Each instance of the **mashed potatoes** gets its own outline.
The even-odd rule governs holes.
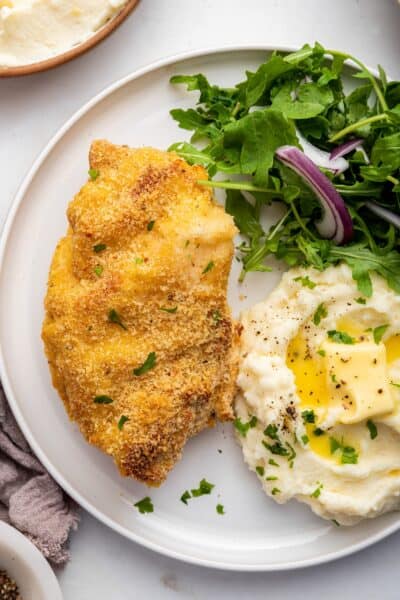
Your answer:
[[[400,507],[400,299],[379,276],[373,277],[373,296],[367,299],[360,294],[347,266],[341,265],[322,272],[300,269],[285,272],[280,284],[267,299],[243,315],[242,357],[238,382],[241,390],[236,407],[238,436],[242,444],[245,459],[251,469],[256,472],[266,493],[280,503],[295,498],[310,505],[314,512],[321,516],[347,525]]]
[[[66,51],[88,38],[121,9],[127,0],[0,0],[0,65],[9,67],[29,64],[50,58]]]

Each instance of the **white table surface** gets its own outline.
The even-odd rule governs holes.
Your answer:
[[[394,0],[141,0],[139,7],[116,33],[89,54],[54,71],[26,78],[0,81],[0,171],[1,175],[0,220],[4,218],[20,182],[36,156],[51,136],[76,109],[107,85],[143,65],[162,57],[195,48],[260,42],[279,45],[300,45],[317,40],[327,46],[350,51],[371,65],[382,63],[393,77],[400,79],[400,9]],[[400,597],[398,589],[398,567],[400,560],[400,533],[361,553],[330,564],[298,571],[272,574],[244,574],[209,570],[184,564],[148,551],[124,539],[82,511],[81,527],[71,538],[71,563],[58,575],[66,600],[132,600],[137,598],[166,599],[235,599],[248,598],[309,599],[396,599]]]

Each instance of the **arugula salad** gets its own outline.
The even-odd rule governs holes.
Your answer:
[[[346,53],[326,49],[317,43],[290,54],[275,52],[254,72],[247,72],[245,80],[230,89],[209,83],[203,74],[173,76],[170,83],[186,85],[189,91],[200,92],[195,108],[171,110],[171,115],[183,129],[193,131],[191,142],[174,143],[170,148],[191,164],[201,164],[207,169],[210,179],[198,183],[226,190],[226,211],[232,215],[245,240],[239,247],[242,264],[241,281],[249,271],[269,271],[268,257],[273,256],[291,266],[310,266],[322,270],[343,260],[349,265],[362,295],[372,296],[371,270],[385,278],[392,289],[400,294],[400,82],[388,81],[384,70],[379,66],[379,80],[356,58]],[[261,218],[276,201],[282,205],[282,217],[267,230],[262,225]],[[347,92],[342,78],[347,62],[358,67],[351,73],[355,88]]]

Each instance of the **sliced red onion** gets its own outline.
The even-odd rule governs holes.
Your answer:
[[[305,182],[315,193],[320,201],[323,213],[320,221],[315,223],[317,230],[323,238],[330,239],[337,244],[344,244],[351,240],[353,235],[353,226],[351,218],[343,200],[331,182],[318,168],[299,148],[292,146],[282,146],[276,150],[276,156],[285,164],[300,176]]]
[[[383,207],[382,207],[371,201],[366,201],[365,205],[370,211],[395,227],[400,230],[400,215],[397,214]]]
[[[312,144],[296,129],[296,134],[306,156],[313,162],[320,167],[324,168],[331,171],[336,175],[337,175],[345,171],[350,166],[347,160],[341,157],[336,158],[332,160],[330,153],[322,150]]]
[[[338,158],[343,157],[362,145],[364,140],[359,138],[357,139],[353,139],[346,142],[333,149],[333,150],[330,154],[330,160],[334,160]]]

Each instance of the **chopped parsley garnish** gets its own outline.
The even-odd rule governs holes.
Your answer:
[[[308,275],[306,276],[301,276],[294,278],[295,283],[296,282],[300,282],[303,287],[308,287],[309,289],[313,289],[315,288],[317,284],[311,280],[310,279]]]
[[[266,476],[266,481],[274,481],[278,480],[278,477],[276,476],[268,476],[267,478]]]
[[[187,490],[181,495],[180,500],[186,505],[188,505],[188,501],[191,497],[191,495],[189,491]]]
[[[121,431],[123,428],[124,424],[128,421],[129,421],[129,417],[122,415],[119,420],[118,423],[118,429]]]
[[[318,498],[320,496],[323,485],[321,484],[319,484],[317,488],[309,495],[314,498]]]
[[[150,352],[147,357],[143,364],[139,367],[133,369],[133,374],[136,376],[140,376],[146,373],[150,370],[155,367],[156,363],[156,353],[154,352]]]
[[[100,174],[99,170],[92,168],[91,167],[88,171],[89,176],[92,181],[94,181],[98,178]]]
[[[338,527],[340,527],[340,523],[336,520],[334,519],[330,520]]]
[[[267,448],[272,454],[284,456],[289,456],[290,453],[287,448],[284,447],[279,441],[275,442],[276,443],[272,445],[263,440],[262,442],[265,448]]]
[[[99,278],[103,272],[103,267],[100,265],[96,265],[94,268],[94,272]]]
[[[237,431],[244,437],[246,437],[247,433],[250,428],[254,428],[257,424],[258,420],[257,421],[257,417],[254,416],[253,415],[247,423],[243,423],[239,417],[234,420],[233,424]]]
[[[224,506],[221,504],[217,504],[216,507],[216,512],[221,515],[224,515],[225,513]]]
[[[160,307],[160,310],[167,313],[173,314],[177,312],[178,308],[178,306],[177,306],[170,308],[164,307]]]
[[[278,467],[280,466],[277,462],[272,459],[269,459],[268,462],[269,465]]]
[[[256,466],[255,471],[256,469],[257,474],[262,477],[263,475],[264,477],[265,471],[265,470],[263,466]]]
[[[310,410],[304,410],[301,414],[304,423],[315,423],[315,414],[313,410],[312,409]]]
[[[212,490],[215,486],[216,485],[209,483],[204,477],[200,482],[199,487],[196,489],[191,489],[192,498],[193,497],[199,497],[203,495],[207,495],[211,494]]]
[[[328,313],[326,308],[324,304],[322,302],[317,308],[314,314],[313,319],[313,323],[317,326],[320,324],[322,319],[326,317],[327,317]]]
[[[93,246],[93,250],[95,253],[99,253],[103,251],[107,248],[106,244],[102,243],[100,243]]]
[[[215,322],[219,322],[222,318],[221,312],[217,309],[218,310],[214,310],[212,314],[212,317]]]
[[[339,442],[336,438],[330,437],[330,450],[333,455],[337,450],[341,450],[341,464],[358,464],[358,455],[356,451],[353,447],[344,445],[343,441]]]
[[[313,434],[318,437],[324,435],[325,433],[325,431],[318,427],[314,429]]]
[[[360,303],[358,304],[365,305],[366,303],[366,299],[362,297],[359,297],[355,299],[355,302]]]
[[[399,388],[400,388],[400,383],[392,382],[390,382],[392,386]]]
[[[301,439],[304,445],[307,445],[309,442],[309,437],[305,434],[301,436]]]
[[[143,264],[144,261],[143,258],[139,257],[135,257],[134,262],[139,265],[139,264]]]
[[[150,220],[152,221],[149,221],[147,225],[147,229],[148,231],[152,231],[153,228],[155,223],[155,220]]]
[[[356,340],[348,334],[346,332],[334,330],[330,330],[329,332],[328,330],[328,337],[335,342],[349,345],[351,344],[355,344]]]
[[[203,274],[205,274],[212,270],[214,268],[215,264],[213,261],[210,261],[203,270],[202,273]]]
[[[370,435],[370,437],[372,440],[376,438],[378,434],[377,426],[375,424],[370,418],[368,421],[367,419],[366,425],[369,431]]]
[[[275,487],[274,487],[271,492],[271,493],[273,496],[278,494],[282,491],[281,490]]]
[[[119,314],[115,309],[110,309],[108,315],[108,321],[115,324],[119,325],[122,329],[127,330],[127,328],[123,323]]]
[[[278,430],[278,428],[277,426],[273,424],[269,424],[264,431],[264,435],[269,437],[274,440],[278,440],[279,439],[277,434]]]
[[[340,442],[338,442],[335,438],[331,437],[330,440],[330,450],[331,454],[334,454],[341,446]]]
[[[336,374],[333,373],[329,376],[331,377],[331,381],[336,384],[338,383],[337,379]]]
[[[134,504],[134,506],[138,509],[141,514],[150,513],[154,512],[154,507],[150,497],[147,496],[141,500]]]
[[[376,344],[380,343],[385,333],[389,326],[390,325],[386,324],[377,327],[373,329],[373,337]]]
[[[326,355],[326,351],[322,349],[321,349],[317,351],[317,354],[321,355],[319,356],[325,357]]]
[[[357,464],[358,462],[358,455],[356,451],[353,447],[348,446],[344,446],[342,449],[342,454],[341,463],[344,464]]]
[[[106,395],[99,395],[94,398],[94,403],[99,404],[111,404],[113,401],[113,399]]]

